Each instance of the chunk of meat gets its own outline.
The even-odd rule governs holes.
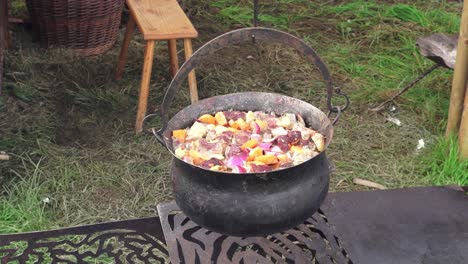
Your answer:
[[[250,133],[246,131],[240,131],[234,135],[235,142],[239,144],[243,144],[249,140],[250,138]]]
[[[231,120],[236,121],[240,118],[245,119],[246,114],[244,112],[238,111],[224,111],[223,113],[227,121]]]
[[[244,151],[241,149],[241,145],[236,144],[232,144],[226,148],[225,154],[226,158],[230,158],[231,157],[240,155]]]
[[[250,172],[256,173],[260,173],[269,172],[273,170],[274,169],[270,166],[266,165],[258,165],[254,163],[251,163],[250,166]]]
[[[301,143],[302,139],[301,132],[299,131],[289,131],[287,135],[289,139],[289,143],[293,145],[297,145]]]
[[[210,168],[214,166],[222,166],[225,164],[220,160],[215,158],[211,158],[211,159],[203,161],[203,162],[199,164],[200,167],[205,168]]]
[[[222,159],[223,157],[224,148],[222,142],[217,141],[215,142],[208,142],[204,139],[200,139],[199,142],[198,151],[202,157],[209,160],[210,159],[214,157],[219,158],[217,159]]]

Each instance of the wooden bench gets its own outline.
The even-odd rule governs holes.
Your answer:
[[[135,129],[137,133],[141,132],[143,119],[146,114],[150,80],[154,53],[154,42],[164,40],[168,42],[168,46],[171,64],[170,67],[172,75],[176,74],[178,66],[176,39],[184,39],[185,59],[189,58],[193,54],[191,40],[199,35],[188,18],[176,0],[127,0],[127,4],[131,14],[127,27],[119,58],[116,75],[116,79],[121,79],[127,58],[128,49],[136,23],[146,42],[142,77]],[[195,73],[193,70],[188,78],[191,102],[198,101],[198,94]]]

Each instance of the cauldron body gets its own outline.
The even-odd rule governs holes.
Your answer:
[[[271,234],[291,228],[307,219],[319,208],[325,197],[328,190],[329,178],[329,168],[325,151],[301,164],[292,167],[265,173],[250,173],[238,174],[212,171],[189,164],[175,157],[171,139],[171,131],[191,126],[200,115],[228,110],[273,112],[277,114],[292,113],[300,114],[306,122],[307,126],[319,131],[326,137],[326,146],[330,144],[333,134],[333,127],[327,116],[321,111],[310,104],[295,98],[273,93],[248,92],[231,94],[213,97],[199,101],[178,112],[168,123],[163,133],[163,139],[165,144],[174,156],[171,171],[174,192],[176,203],[189,218],[198,224],[210,230],[229,235],[242,236],[254,236]]]
[[[329,181],[329,172],[327,159],[325,153],[321,153],[320,155],[309,161],[288,169],[263,175],[248,174],[244,175],[220,175],[216,172],[204,170],[189,165],[177,159],[173,159],[171,172],[176,203],[189,218],[198,224],[210,230],[229,235],[246,237],[272,234],[289,229],[301,223],[317,211],[327,194]]]

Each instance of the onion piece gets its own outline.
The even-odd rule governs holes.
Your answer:
[[[265,143],[270,143],[276,140],[277,138],[278,137],[273,137],[271,138],[263,138],[262,142],[263,141]]]
[[[232,168],[232,172],[235,173],[246,173],[246,169],[242,166],[236,166]]]
[[[260,126],[255,122],[253,124],[253,128],[252,132],[255,134],[259,134],[261,130]]]
[[[258,141],[258,142],[262,141],[262,136],[256,133],[252,134],[250,136],[251,139],[254,139]]]
[[[278,153],[283,153],[283,152],[280,147],[275,145],[276,146],[273,146],[270,150],[271,152]]]
[[[265,151],[269,151],[272,145],[272,143],[264,142],[262,143],[260,143],[259,146],[261,148]]]
[[[245,163],[247,159],[247,153],[243,152],[242,151],[239,155],[230,157],[226,162],[226,166],[231,168],[233,169],[238,166],[243,166]]]

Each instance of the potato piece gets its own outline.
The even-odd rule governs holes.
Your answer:
[[[172,136],[176,138],[178,140],[183,143],[183,141],[184,143],[187,135],[187,131],[184,129],[179,129],[181,130],[176,130],[172,131]]]
[[[228,124],[227,120],[223,112],[218,112],[215,114],[216,124],[219,125],[224,126]]]
[[[210,170],[217,171],[226,171],[226,168],[224,166],[218,165],[216,165],[212,167],[211,166]]]
[[[256,157],[254,161],[263,163],[267,165],[275,164],[279,162],[278,158],[276,156],[272,155],[261,155],[263,156]]]
[[[176,151],[174,152],[175,156],[181,159],[183,159],[184,155],[185,157],[186,152],[185,150],[180,147],[174,150]]]
[[[281,136],[289,134],[287,133],[289,132],[282,127],[276,127],[271,130],[272,135],[275,136]]]
[[[256,139],[250,139],[241,146],[241,149],[247,149],[247,148],[251,149],[257,146],[258,142]]]
[[[217,125],[215,128],[215,131],[217,135],[219,135],[226,131],[228,131],[230,130],[226,127],[221,125]]]
[[[280,117],[278,121],[276,122],[277,126],[285,128],[291,128],[293,124],[292,123],[289,117],[285,116],[281,116],[283,117]]]
[[[205,114],[205,115],[200,116],[198,119],[199,122],[207,124],[214,124],[212,125],[216,124],[216,118],[209,114]]]
[[[255,116],[253,112],[252,111],[248,111],[246,115],[246,120],[244,120],[248,123],[250,123],[254,121],[255,120]]]
[[[279,162],[283,163],[287,163],[290,162],[290,157],[289,159],[288,155],[284,154],[281,154],[277,156],[277,157],[279,161]]]
[[[192,158],[193,162],[193,164],[198,165],[202,163],[205,159],[202,157],[200,153],[194,150],[190,150],[189,152],[189,156]]]
[[[266,129],[267,127],[268,129],[268,123],[266,121],[262,120],[256,120],[256,122],[259,126],[262,131]]]
[[[314,143],[315,144],[318,151],[321,152],[325,149],[325,139],[323,135],[319,133],[314,133],[316,134],[312,135],[312,139]]]
[[[199,139],[206,135],[207,131],[207,128],[202,124],[198,122],[195,122],[192,126],[187,133],[187,139]]]
[[[301,153],[303,150],[304,149],[300,146],[291,146],[290,151],[294,153]]]

